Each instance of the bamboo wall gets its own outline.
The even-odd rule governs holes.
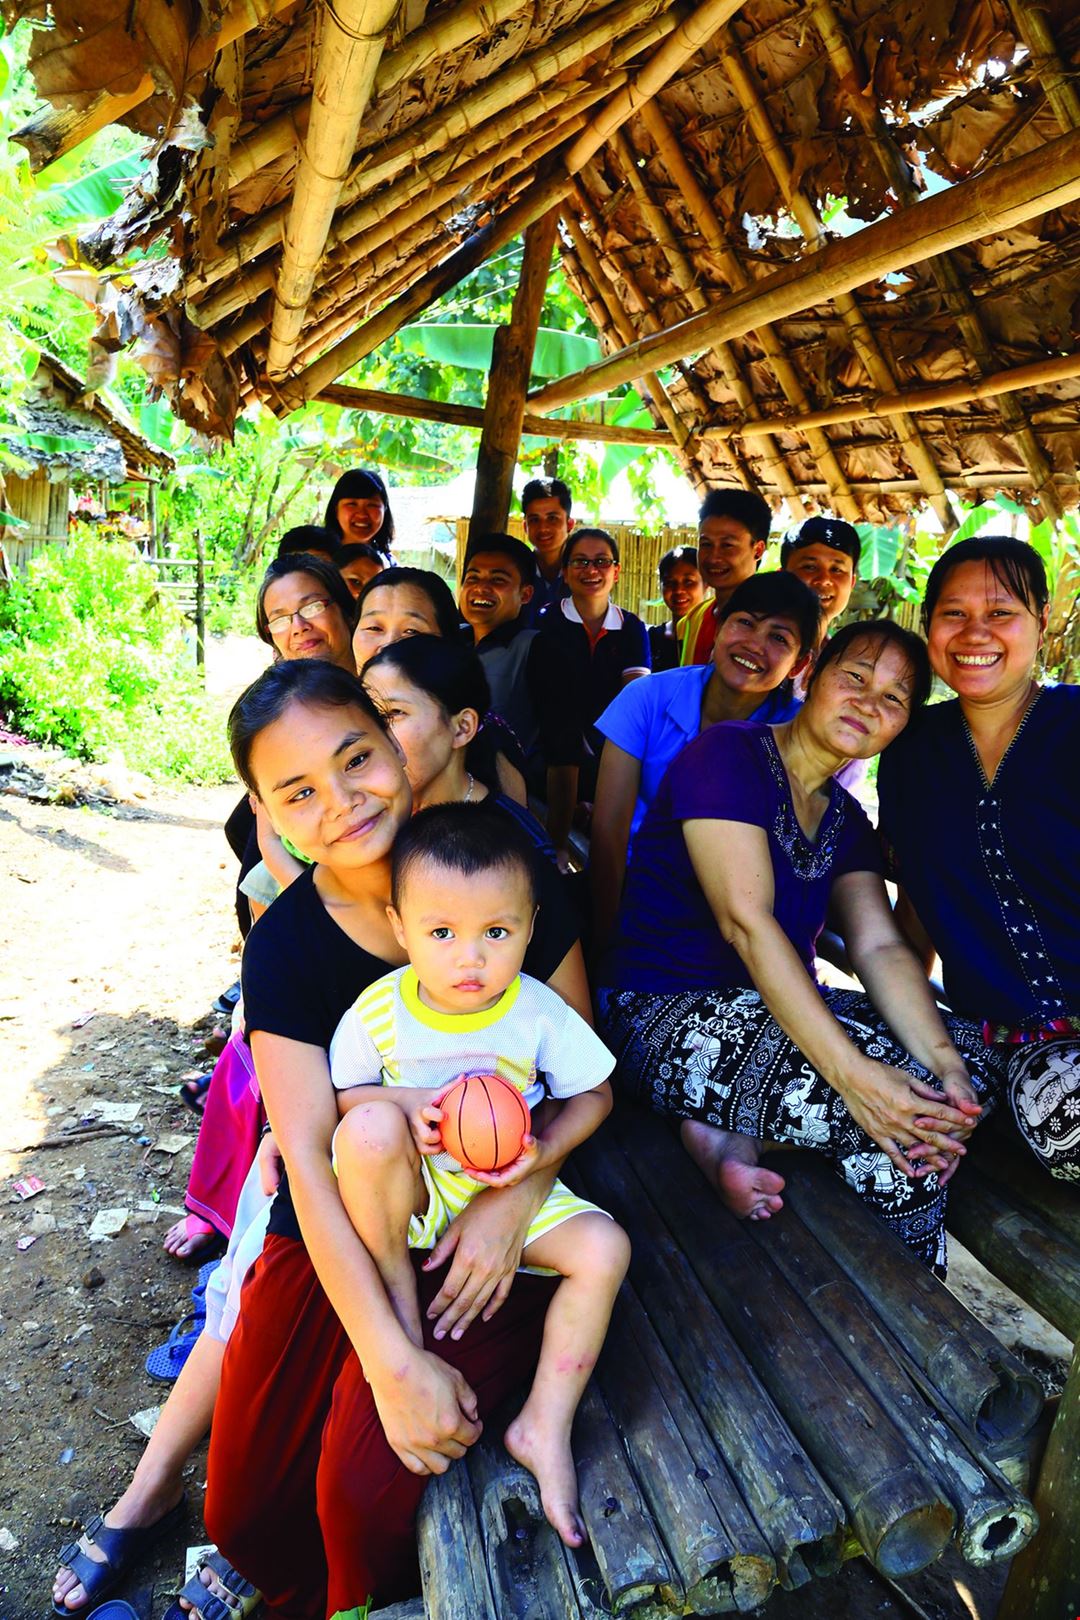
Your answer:
[[[5,526],[3,533],[4,550],[13,572],[23,572],[31,558],[56,543],[66,541],[68,531],[69,485],[67,481],[56,483],[50,482],[44,470],[38,469],[25,479],[7,475],[4,480],[4,499],[7,510],[30,526],[25,529]]]
[[[621,560],[620,577],[612,596],[617,605],[635,613],[650,625],[663,623],[666,615],[660,596],[657,568],[660,557],[674,546],[697,546],[697,526],[665,527],[655,533],[648,533],[629,523],[606,522],[602,525],[619,543]],[[461,578],[469,520],[466,516],[456,521],[456,578]],[[524,538],[523,518],[515,513],[508,520],[507,531],[519,538]]]

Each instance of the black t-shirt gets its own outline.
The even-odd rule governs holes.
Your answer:
[[[331,917],[315,889],[315,866],[300,874],[277,898],[251,930],[245,946],[242,969],[244,1020],[248,1037],[257,1030],[328,1049],[338,1023],[363,989],[394,967],[358,946]],[[549,859],[537,859],[539,910],[532,938],[526,952],[523,971],[547,982],[578,938],[577,921],[559,873]],[[297,1238],[300,1234],[284,1178],[270,1218],[269,1231]],[[529,831],[540,853],[549,848],[544,831],[527,812],[494,794],[491,799]]]

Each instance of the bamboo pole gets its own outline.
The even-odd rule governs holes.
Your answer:
[[[399,47],[384,54],[376,71],[372,101],[377,101],[402,82],[414,76],[445,55],[491,33],[523,9],[527,0],[468,0],[407,36]],[[311,104],[308,96],[258,127],[235,146],[230,167],[230,184],[234,187],[292,149],[306,130]]]
[[[670,33],[675,25],[670,15],[648,22],[657,0],[621,0],[621,4],[609,6],[586,22],[566,30],[542,48],[512,63],[507,69],[379,145],[376,151],[359,153],[340,195],[340,206],[345,209],[383,184],[398,178],[406,167],[416,164],[477,129],[490,118],[512,106],[518,110],[561,73],[578,69],[583,58],[603,49],[614,39],[647,23],[645,35]],[[225,268],[210,265],[188,281],[189,296],[197,299],[203,291],[243,269],[252,259],[278,245],[288,205],[283,202],[270,208],[236,232],[223,245]]]
[[[509,513],[524,415],[524,403],[557,231],[559,211],[555,207],[525,230],[523,257],[509,323],[495,329],[477,460],[469,538],[505,530]]]
[[[556,164],[551,175],[538,180],[512,207],[467,241],[440,269],[430,275],[293,380],[281,394],[291,409],[370,353],[422,309],[441,296],[493,252],[569,193],[575,173],[641,102],[657,92],[719,24],[738,9],[739,0],[709,0],[671,34],[628,86],[616,93]]]
[[[1080,1561],[1077,1557],[1078,1538],[1077,1505],[1080,1500],[1080,1343],[1075,1348],[1070,1369],[1040,1471],[1033,1502],[1045,1528],[1012,1564],[998,1611],[998,1620],[1060,1620],[1080,1613]]]
[[[1067,67],[1061,56],[1049,24],[1045,5],[1038,5],[1029,0],[1006,0],[1021,38],[1030,52],[1031,66],[1062,130],[1080,127],[1080,94],[1074,81],[1074,69]]]
[[[44,108],[13,133],[9,138],[25,146],[29,156],[32,171],[36,173],[73,149],[111,123],[118,122],[157,93],[153,77],[147,72],[132,91],[121,93],[102,91],[93,96],[89,104],[78,112],[68,108]],[[187,66],[186,83],[209,68],[218,52],[293,4],[295,0],[232,0],[214,33],[196,36],[191,40]],[[179,86],[174,105],[178,113],[184,99]]]
[[[663,249],[674,280],[695,312],[707,308],[707,300],[698,282],[696,271],[679,244],[664,209],[656,202],[623,132],[618,130],[609,143],[617,158],[640,209],[645,223]],[[750,386],[742,372],[732,346],[722,342],[714,351],[723,375],[743,412],[758,416],[758,406]],[[793,516],[797,515],[801,507],[798,491],[777,445],[770,435],[765,434],[765,458],[781,488]]]
[[[794,172],[773,125],[757,82],[748,71],[729,28],[720,32],[722,61],[728,78],[748,118],[763,155],[793,213],[809,248],[816,251],[826,243],[827,236],[819,214],[802,188],[795,183]],[[921,482],[930,503],[948,535],[957,524],[939,472],[912,418],[904,412],[897,419],[897,435],[910,467]],[[896,379],[853,292],[838,294],[834,300],[872,385],[881,390],[896,390]]]
[[[483,410],[479,407],[430,400],[415,396],[332,383],[315,396],[317,401],[369,412],[419,420],[426,420],[478,429],[482,426]],[[522,425],[522,434],[554,440],[569,439],[605,443],[674,448],[670,433],[660,429],[633,428],[610,423],[540,417],[525,413]]]
[[[323,11],[323,31],[315,71],[309,119],[294,182],[284,237],[283,255],[277,278],[266,369],[271,378],[286,373],[294,354],[334,216],[357,143],[360,125],[370,98],[387,31],[396,13],[399,0],[336,0]]]
[[[530,402],[543,412],[636,379],[645,370],[665,365],[720,340],[741,336],[764,320],[779,320],[916,262],[978,239],[989,231],[999,232],[1080,199],[1080,132],[1074,132],[1006,164],[909,206],[850,237],[829,244],[814,255],[782,267],[744,291],[679,324],[535,392]]]
[[[880,166],[902,210],[916,203],[918,196],[909,167],[869,90],[865,74],[856,58],[845,31],[830,0],[810,0],[810,10],[849,108],[869,139]],[[960,272],[948,253],[963,242],[936,243],[927,258],[930,273],[955,312],[962,338],[980,373],[985,376],[998,369],[982,318]],[[1048,516],[1057,521],[1063,516],[1064,508],[1053,483],[1052,469],[1018,402],[1005,397],[998,406],[1031,478],[1037,498]],[[989,212],[985,230],[966,240],[1008,228],[1006,223]],[[1051,143],[1026,159],[1034,166],[1058,143]],[[1024,216],[1029,219],[1043,210],[1036,206]],[[1023,157],[997,171],[1003,173]]]
[[[732,289],[736,291],[747,289],[754,284],[728,242],[726,231],[666,120],[658,103],[654,102],[642,109],[642,121],[653,139],[660,157],[711,251],[716,255]],[[796,410],[809,412],[810,404],[797,371],[788,357],[779,335],[768,322],[755,327],[752,334],[761,347],[786,397]],[[851,516],[850,487],[825,437],[807,434],[807,442],[812,454],[825,475],[830,500],[835,500],[839,483],[845,486],[843,503],[839,507],[840,515]],[[782,492],[785,482],[778,477],[777,482]],[[855,521],[862,512],[855,508]]]

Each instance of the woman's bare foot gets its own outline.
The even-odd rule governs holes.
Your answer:
[[[545,1516],[567,1547],[582,1546],[586,1536],[585,1527],[580,1515],[577,1479],[568,1434],[562,1426],[549,1432],[542,1423],[530,1418],[527,1405],[505,1432],[504,1443],[511,1456],[531,1472],[538,1482]]]
[[[103,1517],[103,1522],[108,1529],[149,1529],[173,1509],[183,1496],[182,1484],[168,1487],[164,1495],[148,1494],[136,1499],[129,1490]],[[82,1585],[72,1570],[61,1564],[54,1579],[53,1604],[77,1611],[89,1608],[90,1602]],[[81,1535],[76,1543],[89,1560],[100,1563],[107,1562],[101,1549]]]
[[[728,1208],[739,1217],[754,1220],[767,1220],[784,1206],[781,1195],[785,1184],[783,1177],[761,1167],[758,1162],[759,1145],[756,1139],[693,1121],[683,1121],[680,1130],[681,1141],[690,1155],[713,1185]]]
[[[189,1213],[169,1228],[163,1241],[163,1246],[166,1252],[180,1259],[189,1259],[208,1249],[220,1241],[218,1232],[212,1225],[196,1215]]]
[[[222,1554],[215,1551],[207,1555],[207,1561],[199,1564],[196,1574],[179,1595],[177,1604],[184,1613],[195,1615],[201,1614],[202,1610],[187,1594],[191,1593],[198,1581],[204,1587],[208,1595],[216,1598],[239,1620],[253,1612],[261,1601],[260,1594],[232,1568]]]

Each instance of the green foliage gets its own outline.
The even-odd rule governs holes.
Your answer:
[[[160,595],[154,573],[126,545],[79,538],[32,559],[26,576],[0,592],[0,703],[24,732],[83,758],[123,758],[129,766],[156,775],[198,781],[222,781],[233,775],[224,742],[223,717],[208,704],[193,667],[193,652],[182,616]]]

